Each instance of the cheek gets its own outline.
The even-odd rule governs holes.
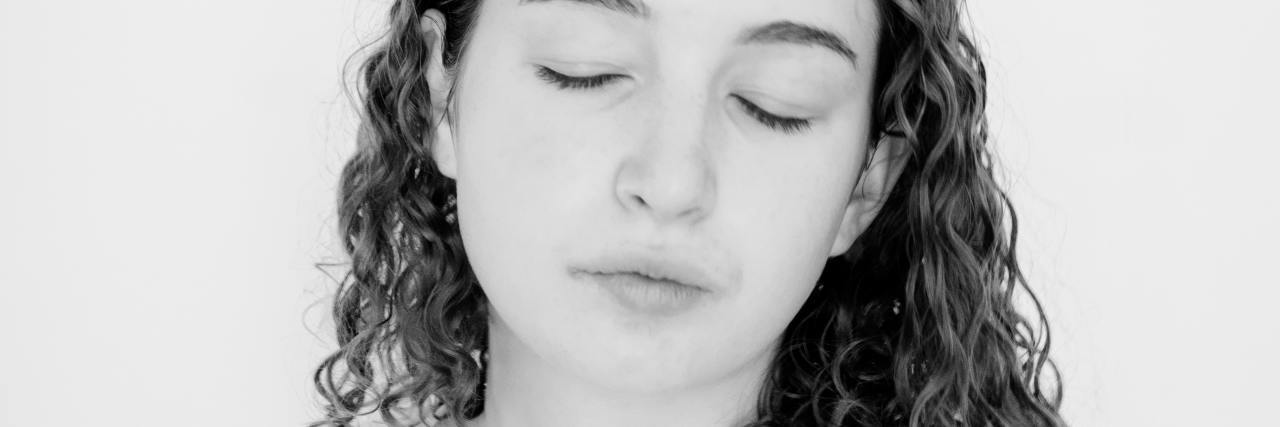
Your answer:
[[[573,152],[567,141],[555,137],[559,127],[535,113],[538,104],[535,91],[517,75],[514,65],[477,64],[467,81],[477,82],[463,87],[459,96],[459,122],[457,131],[458,187],[458,208],[469,255],[482,257],[493,252],[493,270],[524,271],[529,258],[508,256],[514,253],[528,253],[535,249],[536,243],[558,227],[564,217],[563,212],[571,204],[567,197],[583,189],[573,188],[573,176],[584,173],[565,160],[565,153]],[[507,283],[504,279],[490,283]]]
[[[458,160],[458,208],[464,243],[473,269],[493,304],[510,320],[525,327],[549,327],[573,322],[548,321],[557,313],[545,309],[563,300],[566,250],[560,242],[582,235],[589,222],[603,216],[609,206],[601,198],[611,194],[609,163],[600,159],[610,140],[616,139],[617,127],[604,120],[586,120],[548,106],[547,90],[523,64],[501,64],[496,59],[489,63],[476,62],[459,93]],[[516,57],[494,53],[487,58]]]
[[[838,161],[845,152],[838,150],[819,153],[815,151],[810,153],[768,156],[768,173],[760,173],[759,168],[745,169],[725,178],[722,218],[727,235],[732,236],[743,266],[744,294],[742,312],[772,314],[768,327],[779,329],[787,324],[809,294],[822,271],[846,206],[846,196],[852,187],[853,167],[855,160]]]
[[[501,215],[485,219],[490,225],[514,227],[555,221],[556,211],[566,205],[560,198],[572,193],[573,177],[582,174],[568,156],[575,152],[572,141],[558,136],[572,133],[566,124],[551,120],[540,108],[540,92],[518,64],[486,63],[474,67],[459,95],[458,160],[460,193],[467,191],[473,215]],[[537,231],[536,227],[518,229]]]

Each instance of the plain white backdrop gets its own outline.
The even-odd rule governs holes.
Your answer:
[[[38,2],[3,0],[0,16],[0,426],[123,425],[299,425],[320,415],[309,378],[316,363],[333,346],[326,306],[333,282],[312,264],[338,260],[333,202],[338,169],[353,147],[354,112],[341,87],[343,64],[356,47],[376,37],[388,0],[183,2],[155,0]],[[993,139],[1021,217],[1021,258],[1053,321],[1053,351],[1066,379],[1065,417],[1076,426],[1271,425],[1280,372],[1280,327],[1276,269],[1280,217],[1277,130],[1280,65],[1280,7],[1261,1],[1090,0],[1067,2],[980,0],[969,5],[989,65]]]

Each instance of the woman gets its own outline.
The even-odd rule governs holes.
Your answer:
[[[699,0],[491,0],[487,1],[399,1],[392,7],[390,32],[363,65],[364,117],[358,149],[343,171],[339,211],[352,271],[339,291],[334,310],[340,347],[316,372],[316,383],[329,405],[328,425],[347,425],[374,411],[387,423],[492,426],[662,426],[1059,425],[1057,394],[1042,392],[1041,372],[1047,364],[1048,337],[1014,309],[1014,290],[1026,288],[1014,254],[1016,223],[1006,197],[993,179],[986,139],[984,68],[961,24],[961,6],[955,0]],[[1044,324],[1038,303],[1031,317]]]

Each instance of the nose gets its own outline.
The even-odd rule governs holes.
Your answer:
[[[662,108],[663,112],[650,117],[661,117],[634,150],[620,163],[615,180],[616,199],[626,210],[649,216],[656,222],[697,222],[712,212],[716,198],[716,179],[709,153],[707,131],[710,127],[706,124],[698,102],[685,108]]]

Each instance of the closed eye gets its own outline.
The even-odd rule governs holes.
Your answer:
[[[625,78],[625,75],[615,74],[603,74],[583,77],[566,75],[544,66],[538,65],[536,73],[539,78],[564,90],[586,90],[599,87],[618,79]]]
[[[779,116],[771,113],[763,109],[746,99],[738,95],[731,95],[743,108],[748,114],[758,121],[771,129],[789,134],[797,134],[801,132],[809,130],[811,126],[811,120],[805,119]]]

